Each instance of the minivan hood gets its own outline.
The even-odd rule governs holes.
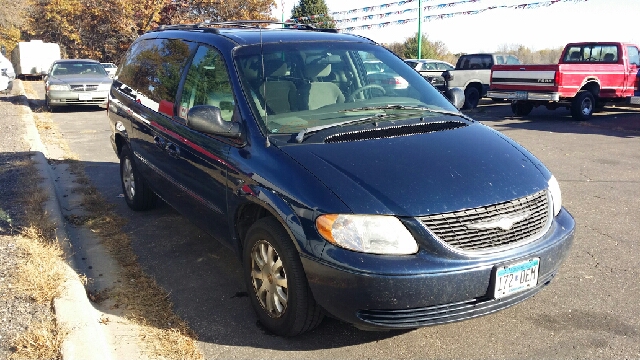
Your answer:
[[[537,167],[538,161],[522,147],[509,141],[501,134],[479,123],[472,123],[467,126],[451,130],[408,136],[336,143],[306,143],[284,146],[280,148],[313,174],[340,198],[356,214],[394,214],[400,216],[416,216],[454,211],[503,202],[528,195],[547,188],[547,178]]]

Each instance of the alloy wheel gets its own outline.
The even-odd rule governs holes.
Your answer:
[[[125,191],[126,191],[126,195],[129,199],[133,200],[136,194],[134,174],[132,164],[128,157],[124,160],[124,164],[122,174],[122,179]]]
[[[255,293],[262,306],[272,318],[279,318],[284,314],[287,308],[288,298],[288,291],[287,276],[282,261],[274,247],[270,243],[265,240],[259,240],[254,246],[251,252],[251,277]]]

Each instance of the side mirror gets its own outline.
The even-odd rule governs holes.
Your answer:
[[[464,92],[462,89],[458,88],[451,88],[444,93],[445,97],[459,110],[464,106],[465,98]]]
[[[241,134],[239,123],[224,121],[221,116],[221,111],[218,107],[207,105],[199,105],[191,108],[188,112],[186,121],[186,125],[194,130],[209,134],[217,135],[232,138],[239,138]]]

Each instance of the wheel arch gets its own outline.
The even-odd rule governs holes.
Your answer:
[[[124,135],[120,133],[115,133],[114,136],[115,143],[117,156],[120,157],[121,155],[123,146],[127,143],[127,141]]]
[[[478,91],[481,98],[483,95],[483,86],[481,81],[477,79],[475,79],[468,81],[465,85],[464,90],[465,90],[469,87],[475,87]]]
[[[596,99],[599,97],[600,87],[601,89],[600,80],[596,77],[587,77],[589,78],[584,79],[578,91],[586,90],[590,92]]]
[[[287,232],[299,254],[311,252],[307,244],[307,238],[300,219],[292,207],[279,196],[271,191],[267,189],[252,187],[251,192],[259,195],[249,197],[249,201],[239,204],[235,209],[233,213],[233,233],[236,241],[234,243],[236,254],[241,257],[244,244],[244,240],[249,229],[256,221],[262,218],[271,216],[275,218]]]

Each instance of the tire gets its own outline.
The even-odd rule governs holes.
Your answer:
[[[50,103],[50,101],[49,97],[45,95],[45,109],[46,111],[51,113],[55,111],[54,110]]]
[[[521,101],[513,101],[511,104],[511,108],[514,115],[519,116],[526,116],[530,114],[534,106],[530,103]]]
[[[289,235],[278,221],[272,217],[266,217],[255,222],[247,232],[243,250],[243,273],[251,302],[261,324],[270,331],[278,335],[287,337],[299,335],[318,326],[324,317],[320,307],[316,304],[310,289],[297,251]]]
[[[121,151],[120,158],[120,176],[123,194],[127,204],[133,211],[139,211],[148,210],[154,208],[157,202],[157,196],[149,187],[138,171],[133,158],[132,152],[128,146],[129,145],[124,145]]]
[[[574,119],[580,121],[585,121],[589,119],[592,115],[594,111],[596,103],[595,99],[593,95],[590,91],[584,90],[580,90],[577,94],[572,101],[571,108],[571,114]]]
[[[480,93],[476,87],[470,86],[465,89],[465,102],[463,108],[464,109],[472,109],[477,107],[480,99]]]

